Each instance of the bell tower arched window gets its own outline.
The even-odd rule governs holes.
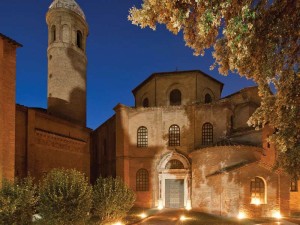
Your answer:
[[[177,125],[172,125],[171,127],[170,125],[169,132],[169,146],[180,146],[180,127]]]
[[[170,94],[170,105],[173,106],[177,105],[181,105],[181,97],[182,99],[181,92],[177,89],[175,89],[171,91]]]
[[[56,27],[54,24],[51,28],[51,38],[50,36],[51,40],[51,43],[55,41],[56,41]]]
[[[136,174],[136,191],[149,191],[149,174],[147,170],[145,169],[139,169]]]
[[[255,204],[257,205],[261,204],[265,204],[266,194],[266,190],[265,183],[263,179],[258,177],[256,177],[251,180],[250,188],[251,196],[251,204]]]
[[[82,31],[77,31],[77,37],[76,41],[77,47],[83,49],[83,36],[81,32]]]
[[[213,125],[209,123],[205,123],[202,127],[202,144],[205,145],[209,145],[213,143]]]

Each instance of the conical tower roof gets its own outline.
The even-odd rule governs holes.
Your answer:
[[[54,0],[50,6],[49,5],[49,9],[60,8],[65,8],[71,10],[81,16],[85,19],[85,15],[83,11],[79,5],[77,4],[75,0]]]

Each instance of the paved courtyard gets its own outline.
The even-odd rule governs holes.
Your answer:
[[[254,225],[258,224],[267,225],[293,225],[300,224],[300,221],[296,223],[292,223],[285,220],[275,221],[270,221],[262,219],[254,220],[243,220],[227,219],[223,219],[220,217],[213,216],[211,215],[194,212],[187,212],[183,210],[162,210],[150,216],[135,224],[136,225],[204,225],[208,224],[219,225]],[[186,220],[179,220],[184,215]]]

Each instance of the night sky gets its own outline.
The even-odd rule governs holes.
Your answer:
[[[134,100],[131,90],[154,72],[163,72],[181,70],[202,70],[225,84],[222,97],[246,87],[255,85],[250,81],[237,75],[221,76],[216,69],[210,72],[209,68],[213,63],[211,52],[207,51],[205,57],[194,57],[190,48],[186,47],[181,34],[175,36],[166,30],[164,25],[158,27],[156,31],[140,28],[131,24],[127,19],[129,9],[134,5],[139,6],[142,1],[134,0],[76,0],[85,13],[90,31],[87,46],[88,67],[87,71],[87,127],[96,128],[114,113],[113,107],[120,103],[130,106],[134,106]],[[24,47],[17,50],[17,93],[16,102],[26,106],[47,108],[47,26],[45,20],[45,15],[52,0],[0,0],[0,32],[21,43]]]

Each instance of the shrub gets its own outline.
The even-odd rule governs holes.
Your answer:
[[[97,179],[96,183],[93,188],[93,214],[98,217],[102,223],[106,223],[115,221],[121,219],[125,217],[127,212],[131,209],[134,203],[135,199],[135,195],[133,191],[126,186],[120,178],[113,178],[111,177],[107,178],[103,178],[101,177]]]
[[[36,187],[33,183],[32,178],[28,178],[20,180],[17,179],[14,183],[6,180],[3,181],[2,186],[0,190],[0,224],[11,225],[26,225],[32,223],[32,218],[34,214],[38,198],[36,194]]]
[[[92,189],[84,175],[82,173],[75,170],[55,169],[46,175],[40,185],[40,198],[39,209],[42,219],[43,224],[53,224],[57,225],[62,224],[66,225],[67,224],[84,224],[88,220],[92,202]]]

